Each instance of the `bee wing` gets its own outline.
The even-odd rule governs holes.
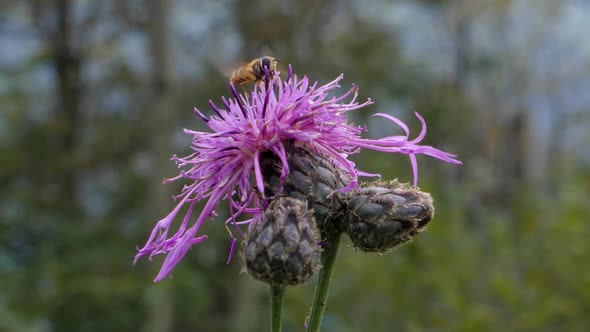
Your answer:
[[[243,66],[249,64],[245,61],[236,61],[229,63],[222,63],[214,61],[210,61],[210,66],[215,69],[218,73],[229,80],[232,76],[232,75],[236,69],[237,70]]]

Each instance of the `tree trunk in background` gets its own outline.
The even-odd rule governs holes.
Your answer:
[[[40,219],[39,226],[33,236],[40,235],[40,240],[34,244],[42,257],[42,262],[39,280],[52,285],[51,290],[45,294],[50,320],[57,331],[66,325],[62,317],[63,312],[67,312],[69,303],[65,302],[61,294],[66,293],[69,287],[66,276],[69,268],[63,258],[71,236],[69,232],[56,232],[49,229],[59,229],[60,225],[69,225],[80,220],[81,210],[76,194],[76,180],[79,172],[69,165],[78,141],[78,129],[80,118],[81,79],[80,74],[81,56],[74,44],[73,32],[76,24],[72,18],[72,3],[68,0],[55,0],[44,7],[55,20],[48,27],[51,53],[51,60],[55,73],[55,110],[47,135],[45,148],[52,152],[52,158],[43,163],[40,170],[30,171],[33,176],[42,174],[38,180],[41,190],[56,190],[58,196],[41,200],[55,208],[56,218],[49,223],[45,216]],[[47,172],[43,167],[48,167],[51,171]],[[57,243],[56,238],[63,240]]]
[[[525,175],[525,168],[527,156],[527,150],[526,146],[527,138],[526,113],[522,110],[514,110],[515,114],[509,118],[503,127],[504,136],[498,146],[497,169],[496,193],[503,206],[508,206],[515,203],[514,198],[523,188],[526,182]]]
[[[57,105],[56,116],[58,127],[57,139],[60,151],[56,159],[60,160],[67,165],[76,145],[77,137],[77,130],[80,113],[80,70],[81,60],[73,45],[72,33],[71,8],[69,0],[55,0],[54,5],[57,21],[57,25],[53,37],[53,60],[57,75]],[[76,206],[75,193],[75,183],[76,175],[75,170],[64,167],[56,174],[62,199],[70,206]]]
[[[171,195],[168,188],[156,179],[165,175],[169,165],[171,145],[170,140],[171,132],[174,127],[174,119],[171,114],[170,110],[173,106],[174,97],[173,67],[169,50],[169,10],[170,2],[163,0],[149,0],[148,5],[148,12],[151,16],[147,28],[149,43],[149,54],[151,58],[152,77],[150,89],[150,95],[152,99],[148,105],[153,105],[144,116],[150,116],[154,121],[149,122],[159,124],[153,132],[145,133],[148,140],[148,148],[152,155],[153,161],[152,172],[156,176],[149,191],[151,197],[146,206],[150,208],[155,219],[164,216],[168,209]],[[165,280],[145,290],[146,308],[146,320],[142,331],[151,332],[164,332],[173,330],[173,300],[171,296],[171,283]]]
[[[572,127],[568,113],[563,111],[563,102],[559,97],[555,97],[550,102],[551,113],[549,122],[550,121],[552,125],[549,129],[548,137],[550,137],[549,141],[545,147],[544,171],[539,173],[544,175],[540,180],[542,184],[542,193],[546,199],[555,199],[554,197],[560,193],[562,180],[567,175],[564,169],[564,161],[566,158],[564,151],[567,130]]]
[[[470,68],[470,38],[469,33],[471,26],[471,22],[473,14],[467,10],[459,10],[451,4],[447,7],[447,11],[443,14],[446,18],[447,24],[449,25],[450,35],[453,41],[454,54],[452,83],[455,88],[460,91],[465,91],[465,89]],[[462,3],[457,3],[458,6],[467,5]]]

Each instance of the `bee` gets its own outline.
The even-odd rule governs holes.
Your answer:
[[[242,84],[259,81],[265,77],[265,73],[264,68],[268,68],[269,74],[272,74],[276,70],[278,61],[280,60],[273,57],[267,56],[263,56],[263,57],[255,59],[235,70],[233,72],[229,81],[234,84]]]

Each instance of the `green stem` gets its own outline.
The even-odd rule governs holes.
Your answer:
[[[285,286],[276,284],[270,284],[271,292],[271,332],[281,332],[281,326],[282,320],[281,322],[282,303]]]
[[[314,300],[309,318],[307,332],[319,332],[320,327],[326,304],[329,286],[332,276],[333,268],[339,247],[340,235],[337,235],[326,241],[326,246],[322,254],[322,268],[319,275],[314,297]]]

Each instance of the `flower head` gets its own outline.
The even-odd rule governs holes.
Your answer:
[[[416,154],[425,154],[451,163],[460,164],[453,155],[430,146],[419,145],[426,133],[426,123],[419,113],[415,113],[422,125],[422,132],[414,139],[409,139],[409,129],[402,121],[391,115],[382,113],[374,114],[398,124],[404,130],[405,135],[390,136],[375,140],[362,138],[361,133],[366,129],[347,123],[347,113],[368,106],[373,101],[357,102],[357,90],[356,85],[339,97],[329,97],[329,92],[338,87],[343,75],[325,85],[311,84],[307,76],[300,79],[293,75],[290,68],[287,80],[282,80],[277,74],[270,79],[267,74],[266,83],[256,86],[251,94],[238,94],[234,86],[230,85],[234,98],[222,99],[224,107],[218,107],[210,101],[211,108],[217,114],[208,118],[195,108],[196,113],[210,128],[211,132],[202,132],[185,129],[186,133],[193,136],[192,147],[193,153],[185,157],[172,157],[182,170],[179,175],[164,182],[186,179],[192,182],[176,197],[179,201],[174,209],[164,218],[158,221],[145,246],[139,250],[134,261],[149,253],[149,257],[167,252],[167,256],[155,281],[159,281],[168,275],[193,245],[207,239],[206,235],[198,235],[204,221],[214,216],[220,201],[227,200],[230,210],[230,218],[225,222],[236,229],[227,228],[233,240],[230,253],[230,260],[237,242],[235,233],[241,234],[239,226],[249,224],[262,213],[264,190],[264,181],[260,166],[263,153],[272,153],[282,162],[281,179],[290,174],[284,142],[291,141],[331,157],[336,165],[349,174],[352,180],[346,190],[357,187],[357,177],[370,174],[356,170],[355,164],[347,158],[365,148],[380,151],[409,155],[413,168],[415,185],[418,177]],[[169,236],[172,224],[181,208],[188,204],[188,210],[179,228],[173,235]],[[204,208],[192,225],[190,221],[195,204],[201,201],[206,201]],[[250,219],[237,221],[243,213],[250,214]]]

